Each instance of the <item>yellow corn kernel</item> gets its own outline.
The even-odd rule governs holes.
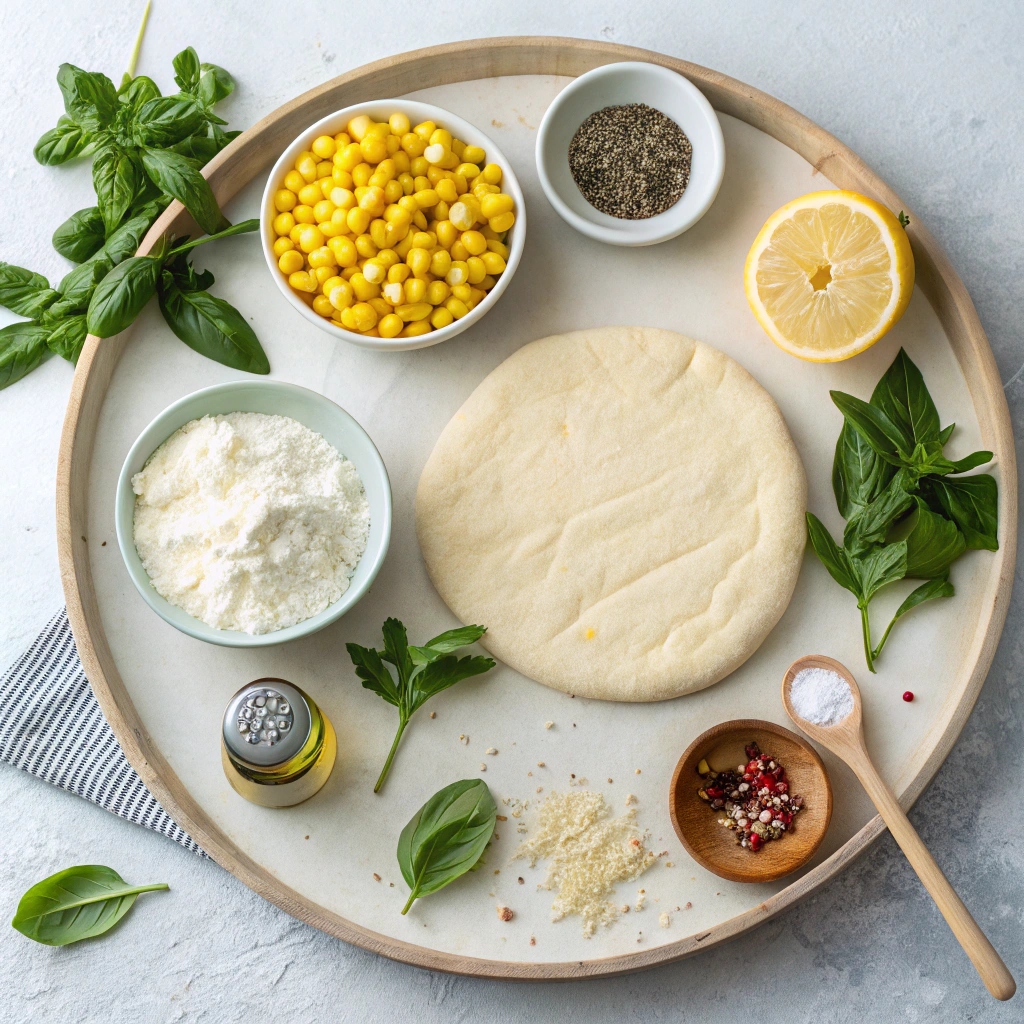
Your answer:
[[[466,262],[471,254],[469,253],[461,239],[457,239],[452,245],[449,250],[454,261]]]
[[[500,187],[496,185],[490,185],[483,182],[479,182],[472,187],[472,192],[478,199],[482,199],[485,195],[496,195],[500,193]]]
[[[282,273],[289,276],[297,272],[302,270],[305,265],[305,260],[302,254],[293,249],[281,254],[278,260],[278,266]]]
[[[426,168],[425,174],[431,186],[436,187],[437,183],[443,180],[451,180],[449,172],[438,166],[428,164]]]
[[[451,150],[439,143],[428,145],[423,154],[429,164],[436,165],[441,165],[446,162],[451,155]]]
[[[340,159],[336,157],[333,162],[337,168],[338,167],[351,174],[356,167],[363,163],[363,156],[361,148],[358,143],[354,142],[346,146],[341,153]]]
[[[352,141],[350,136],[345,132],[339,132],[333,137],[338,149],[342,149]]]
[[[471,255],[467,261],[467,280],[470,285],[477,285],[481,283],[487,274],[485,265],[480,257],[476,255]]]
[[[406,322],[412,322],[425,320],[431,315],[432,308],[428,302],[416,302],[409,303],[396,307],[395,312]]]
[[[461,232],[465,232],[472,228],[476,222],[476,218],[471,207],[465,202],[461,200],[451,205],[449,213],[449,221]]]
[[[429,178],[425,175],[419,175],[414,177],[414,193],[426,190],[433,187]]]
[[[337,267],[329,265],[327,266],[321,266],[310,270],[310,274],[316,279],[318,289],[322,289],[324,283],[337,273]]]
[[[313,310],[320,315],[325,317],[329,317],[334,313],[334,308],[326,296],[319,294],[314,297],[312,305]]]
[[[447,310],[453,317],[456,320],[460,319],[469,313],[469,307],[462,301],[452,295],[445,303],[443,308]]]
[[[501,214],[512,212],[514,208],[514,202],[511,196],[501,193],[496,194],[488,194],[480,198],[480,207],[483,218],[489,221]]]
[[[284,188],[297,194],[299,190],[304,187],[306,183],[304,178],[295,170],[291,170],[286,175],[284,181]]]
[[[403,226],[407,227],[411,224],[412,216],[411,212],[403,206],[396,203],[388,206],[384,212],[384,219],[390,224]]]
[[[404,322],[401,317],[394,313],[389,313],[381,318],[378,323],[378,330],[382,338],[393,338],[398,336],[401,332],[404,326]]]
[[[395,239],[389,239],[387,231],[387,222],[381,218],[377,218],[371,221],[369,233],[375,247],[379,250],[388,247]]]
[[[432,250],[437,243],[435,235],[428,231],[414,231],[413,240],[413,247]]]
[[[336,273],[321,284],[321,293],[328,297],[333,289],[346,282]]]
[[[501,183],[502,177],[502,171],[501,167],[493,163],[485,165],[481,173],[484,180],[487,184],[497,185]]]
[[[354,276],[361,271],[357,264],[341,269],[341,275],[346,281],[350,282],[353,276]]]
[[[386,203],[394,203],[404,195],[403,185],[400,181],[393,179],[384,186],[384,194]]]
[[[370,127],[373,123],[372,119],[367,115],[364,114],[351,118],[347,125],[346,130],[352,139],[357,143],[361,142],[366,135]]]
[[[388,137],[391,133],[389,122],[373,122],[366,131],[366,136],[384,139]]]
[[[459,157],[460,161],[464,159],[464,153],[467,145],[457,138],[453,138],[451,145],[452,151]]]
[[[486,275],[480,285],[480,287],[486,292],[493,288],[496,283],[496,279],[490,275]]]
[[[334,220],[334,214],[330,220],[319,222],[317,225],[327,239],[346,233],[347,227],[344,221],[344,211],[341,211],[342,215],[342,220],[338,221]],[[339,213],[336,209],[335,214]]]
[[[408,196],[412,195],[415,191],[415,180],[408,171],[400,172],[396,180],[398,181],[402,188],[403,195]]]
[[[322,221],[330,220],[336,208],[334,204],[328,199],[321,199],[313,208],[315,220],[318,223]]]
[[[332,172],[331,187],[339,187],[347,189],[351,189],[354,185],[352,176],[349,172],[344,170],[339,167],[335,167],[334,171]]]
[[[435,123],[431,121],[426,121],[417,125],[412,129],[415,134],[429,144],[430,137],[437,127]]]
[[[404,288],[400,282],[395,282],[389,281],[381,286],[381,297],[392,306],[398,306],[405,302]]]
[[[506,232],[512,227],[515,221],[515,215],[510,211],[488,219],[488,225],[491,230],[499,234]]]
[[[372,174],[372,168],[369,164],[364,162],[357,165],[351,172],[353,180],[354,186],[361,187],[366,187]]]
[[[451,204],[457,201],[459,195],[456,188],[455,183],[452,179],[444,178],[438,180],[434,188],[439,198],[447,203]]]
[[[412,247],[412,243],[411,234],[407,234],[405,238],[392,247],[401,260],[405,260]]]
[[[378,261],[374,259],[367,259],[362,268],[363,277],[372,284],[383,284],[386,278],[387,271],[383,265]]]
[[[453,137],[450,132],[442,128],[435,128],[428,139],[431,145],[440,145],[447,149],[452,148]]]
[[[377,311],[368,302],[362,301],[350,306],[352,318],[357,330],[362,331],[366,331],[371,329],[376,326],[378,319]]]
[[[371,186],[360,196],[357,189],[358,206],[370,213],[371,217],[381,217],[387,204],[385,200],[384,191],[380,188],[375,186]]]
[[[328,176],[320,179],[314,183],[320,190],[322,196],[325,198],[329,197],[331,191],[335,186],[333,176]]]
[[[312,252],[325,244],[325,239],[322,233],[315,224],[308,224],[303,226],[299,236],[299,247],[307,254]]]
[[[405,196],[398,200],[397,205],[402,209],[409,213],[411,218],[415,213],[419,212],[419,207],[413,195]]]
[[[362,273],[356,273],[350,279],[350,283],[353,289],[354,294],[359,301],[364,302],[370,298],[376,297],[380,295],[380,287],[367,281]]]
[[[358,253],[352,239],[343,236],[339,236],[328,240],[328,246],[335,255],[338,265],[343,268],[355,267],[358,259]]]
[[[451,267],[452,260],[449,252],[442,248],[435,251],[431,257],[429,269],[431,274],[441,278],[445,277],[449,271]]]
[[[467,163],[460,163],[455,169],[456,181],[461,176],[467,183],[467,191],[469,187],[468,180],[473,178],[479,175],[480,170],[475,164]]]
[[[282,212],[275,217],[272,223],[273,229],[278,236],[288,235],[297,222],[292,212]]]
[[[300,233],[302,229],[305,225],[301,224],[297,224],[289,231],[288,235],[289,239],[297,246]]]
[[[346,329],[353,331],[356,330],[354,318],[352,314],[351,307],[343,308],[336,317]]]
[[[411,277],[404,284],[404,295],[406,304],[413,304],[422,302],[425,298],[428,285],[424,279]]]
[[[365,233],[358,235],[355,239],[355,246],[358,253],[364,259],[373,257],[377,255],[379,248],[374,242],[370,234]]]
[[[434,207],[440,200],[440,196],[436,189],[432,188],[425,188],[415,192],[414,197],[420,209],[429,209]]]
[[[388,122],[391,132],[395,135],[400,137],[405,135],[411,130],[408,116],[400,112],[395,112],[389,117]]]
[[[385,245],[389,248],[392,248],[409,236],[409,223],[397,222],[388,222],[385,229],[384,238]]]
[[[311,251],[308,256],[308,262],[311,269],[316,269],[322,267],[329,267],[333,268],[337,267],[337,260],[332,250],[326,244]]]
[[[390,156],[394,161],[399,176],[410,173],[411,161],[410,155],[402,149],[399,149]]]
[[[462,155],[462,159],[466,162],[472,163],[481,166],[485,158],[485,150],[479,146],[467,145]]]
[[[428,225],[428,222],[426,216],[423,211],[417,210],[412,216],[412,224],[417,228],[425,231]]]
[[[343,210],[348,210],[357,204],[357,200],[353,191],[347,188],[338,187],[331,190],[329,198],[336,208]]]
[[[480,256],[488,273],[489,274],[496,275],[501,273],[505,270],[507,265],[505,260],[502,256],[495,252],[487,251]]]
[[[368,135],[360,142],[360,148],[364,159],[367,163],[375,164],[387,159],[388,153],[386,142],[378,136]]]
[[[288,278],[289,285],[298,292],[313,293],[319,290],[314,276],[303,270],[299,270],[290,274]]]
[[[431,254],[427,249],[418,247],[411,247],[405,259],[406,262],[415,276],[419,277],[428,272],[431,264]]]
[[[469,254],[474,256],[478,256],[487,251],[487,241],[483,235],[478,231],[469,230],[462,233],[460,239]]]
[[[274,203],[275,209],[279,212],[288,212],[292,210],[298,201],[296,194],[289,189],[280,189],[274,193]]]
[[[442,306],[435,309],[428,320],[434,329],[440,330],[454,322],[454,317],[450,311]]]
[[[306,155],[297,162],[296,169],[307,184],[313,182],[320,176],[317,172],[317,160],[311,155]]]
[[[471,299],[474,305],[477,304],[486,297],[486,292],[483,288],[471,287]]]
[[[448,250],[458,237],[458,231],[452,223],[448,220],[442,220],[437,223],[436,232],[439,244]]]
[[[336,309],[341,310],[347,308],[352,305],[355,300],[354,291],[350,282],[341,279],[328,293],[328,297],[332,305]]]
[[[411,270],[407,264],[399,262],[389,267],[388,272],[388,282],[395,283],[401,284],[410,276]]]
[[[273,245],[273,250],[275,257],[280,258],[285,252],[294,250],[295,244],[287,237],[281,237],[276,239]]]
[[[450,216],[450,208],[448,203],[442,200],[433,208],[432,212],[435,222],[441,222],[448,221]],[[436,227],[431,227],[431,229],[436,231]]]
[[[491,251],[496,253],[507,260],[509,254],[509,247],[499,240],[493,239],[488,239],[488,249]]]
[[[410,172],[414,177],[427,176],[430,166],[423,156],[416,156],[411,159],[410,164]]]
[[[409,132],[402,136],[400,144],[403,151],[412,159],[420,157],[426,147],[427,142],[414,132]]]
[[[423,298],[433,306],[440,306],[449,296],[450,290],[447,284],[442,280],[436,280],[428,284]]]
[[[390,270],[391,267],[399,263],[399,258],[396,252],[391,247],[383,247],[374,258],[384,266],[386,270]]]
[[[416,337],[431,333],[432,329],[428,320],[424,319],[416,322],[407,323],[401,333],[400,337],[407,338]]]
[[[355,235],[361,235],[366,232],[372,218],[370,213],[360,207],[354,207],[347,212],[346,219],[347,224],[351,232]]]
[[[395,178],[397,174],[397,169],[394,159],[388,158],[381,161],[377,166],[373,175],[384,178],[385,183]]]
[[[379,317],[392,314],[392,307],[381,297],[375,297],[367,300]]]
[[[467,283],[457,284],[451,287],[451,295],[467,304],[472,298],[472,287]]]
[[[313,208],[304,204],[300,204],[293,209],[292,214],[296,223],[304,225],[313,224],[317,223]]]
[[[454,261],[445,277],[447,284],[452,287],[459,285],[468,283],[468,264],[464,261]]]
[[[318,179],[329,178],[333,171],[333,162],[329,160],[320,160],[316,166],[316,178]]]

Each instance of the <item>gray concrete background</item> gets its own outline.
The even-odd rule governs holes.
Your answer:
[[[3,765],[0,770],[0,911],[10,916],[27,886],[70,863],[111,863],[134,881],[167,880],[173,891],[145,896],[114,936],[61,950],[43,948],[0,926],[0,1021],[257,1021],[262,1020],[457,1021],[1020,1021],[1021,1003],[994,1004],[888,835],[837,880],[793,911],[720,949],[683,963],[620,979],[548,986],[499,984],[426,973],[353,949],[287,917],[215,865]],[[848,143],[895,187],[939,239],[974,298],[999,363],[1019,441],[1024,430],[1024,347],[1019,310],[1024,302],[1022,170],[1024,166],[1024,6],[1014,2],[865,0],[849,5],[792,0],[732,3],[497,3],[277,4],[214,0],[156,0],[138,70],[171,87],[170,56],[188,44],[237,75],[239,90],[223,108],[233,127],[246,127],[282,102],[329,77],[389,53],[444,41],[500,34],[565,34],[647,46],[721,70],[785,100]],[[1024,780],[1018,679],[1022,670],[1024,609],[1018,587],[1001,645],[979,702],[956,748],[910,817],[1018,979],[1024,979],[1024,837],[1019,806]],[[84,168],[42,169],[30,157],[33,143],[61,112],[54,74],[63,59],[119,78],[130,52],[142,1],[59,0],[39,4],[0,3],[0,123],[5,172],[0,175],[0,257],[58,277],[66,270],[48,242],[53,226],[92,198]],[[73,370],[56,358],[0,397],[0,666],[12,662],[61,604],[53,519],[53,485],[60,426]]]

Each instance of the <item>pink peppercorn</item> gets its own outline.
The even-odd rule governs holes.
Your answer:
[[[908,690],[903,693],[902,698],[905,702],[911,702],[914,700],[914,696],[913,692]]]

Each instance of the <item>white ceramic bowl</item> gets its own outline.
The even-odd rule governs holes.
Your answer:
[[[120,551],[135,587],[151,608],[169,624],[197,639],[227,647],[250,648],[272,646],[316,632],[342,616],[365,595],[383,563],[389,545],[392,517],[392,496],[385,464],[367,433],[348,413],[320,394],[285,382],[241,380],[215,385],[187,395],[160,413],[146,428],[129,451],[118,480],[115,504],[116,535]],[[366,548],[347,589],[340,599],[307,620],[273,632],[257,635],[213,628],[167,601],[155,590],[141,562],[133,539],[135,496],[131,482],[157,448],[178,429],[198,417],[234,412],[255,412],[288,416],[318,433],[354,464],[364,485],[372,519]]]
[[[625,62],[601,66],[577,78],[558,95],[547,110],[538,131],[536,154],[539,177],[547,198],[562,218],[578,231],[600,241],[621,246],[643,246],[665,241],[682,233],[698,221],[711,206],[720,188],[725,168],[725,149],[721,126],[710,103],[698,89],[684,77],[658,65],[640,62]],[[632,103],[644,103],[661,111],[679,125],[691,142],[693,150],[689,182],[680,200],[671,209],[651,218],[635,220],[620,219],[598,211],[582,195],[571,174],[568,159],[569,144],[583,121],[599,109]]]
[[[272,277],[285,298],[304,318],[335,337],[367,348],[396,351],[416,349],[434,345],[460,334],[479,320],[495,305],[517,269],[524,247],[526,227],[526,214],[523,193],[510,163],[492,139],[473,125],[445,109],[427,103],[402,99],[385,99],[349,106],[318,121],[292,142],[280,156],[269,175],[261,207],[261,233],[263,249]],[[278,266],[272,251],[274,239],[272,221],[277,212],[273,203],[273,195],[301,152],[308,149],[318,136],[340,133],[354,116],[365,114],[377,121],[385,121],[394,112],[405,112],[413,125],[429,120],[446,129],[466,144],[479,146],[485,150],[487,162],[499,164],[503,173],[501,188],[514,199],[516,220],[506,240],[510,250],[506,268],[483,300],[463,318],[444,328],[413,338],[386,338],[366,337],[345,329],[316,313],[295,295]]]

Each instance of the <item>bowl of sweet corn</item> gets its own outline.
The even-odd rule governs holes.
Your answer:
[[[510,165],[496,145],[476,127],[442,108],[416,101],[382,100],[350,106],[315,123],[284,151],[269,176],[261,211],[263,249],[272,275],[285,297],[305,318],[335,336],[369,348],[403,350],[432,346],[459,334],[481,318],[498,300],[518,266],[525,240],[525,210],[522,192]]]

